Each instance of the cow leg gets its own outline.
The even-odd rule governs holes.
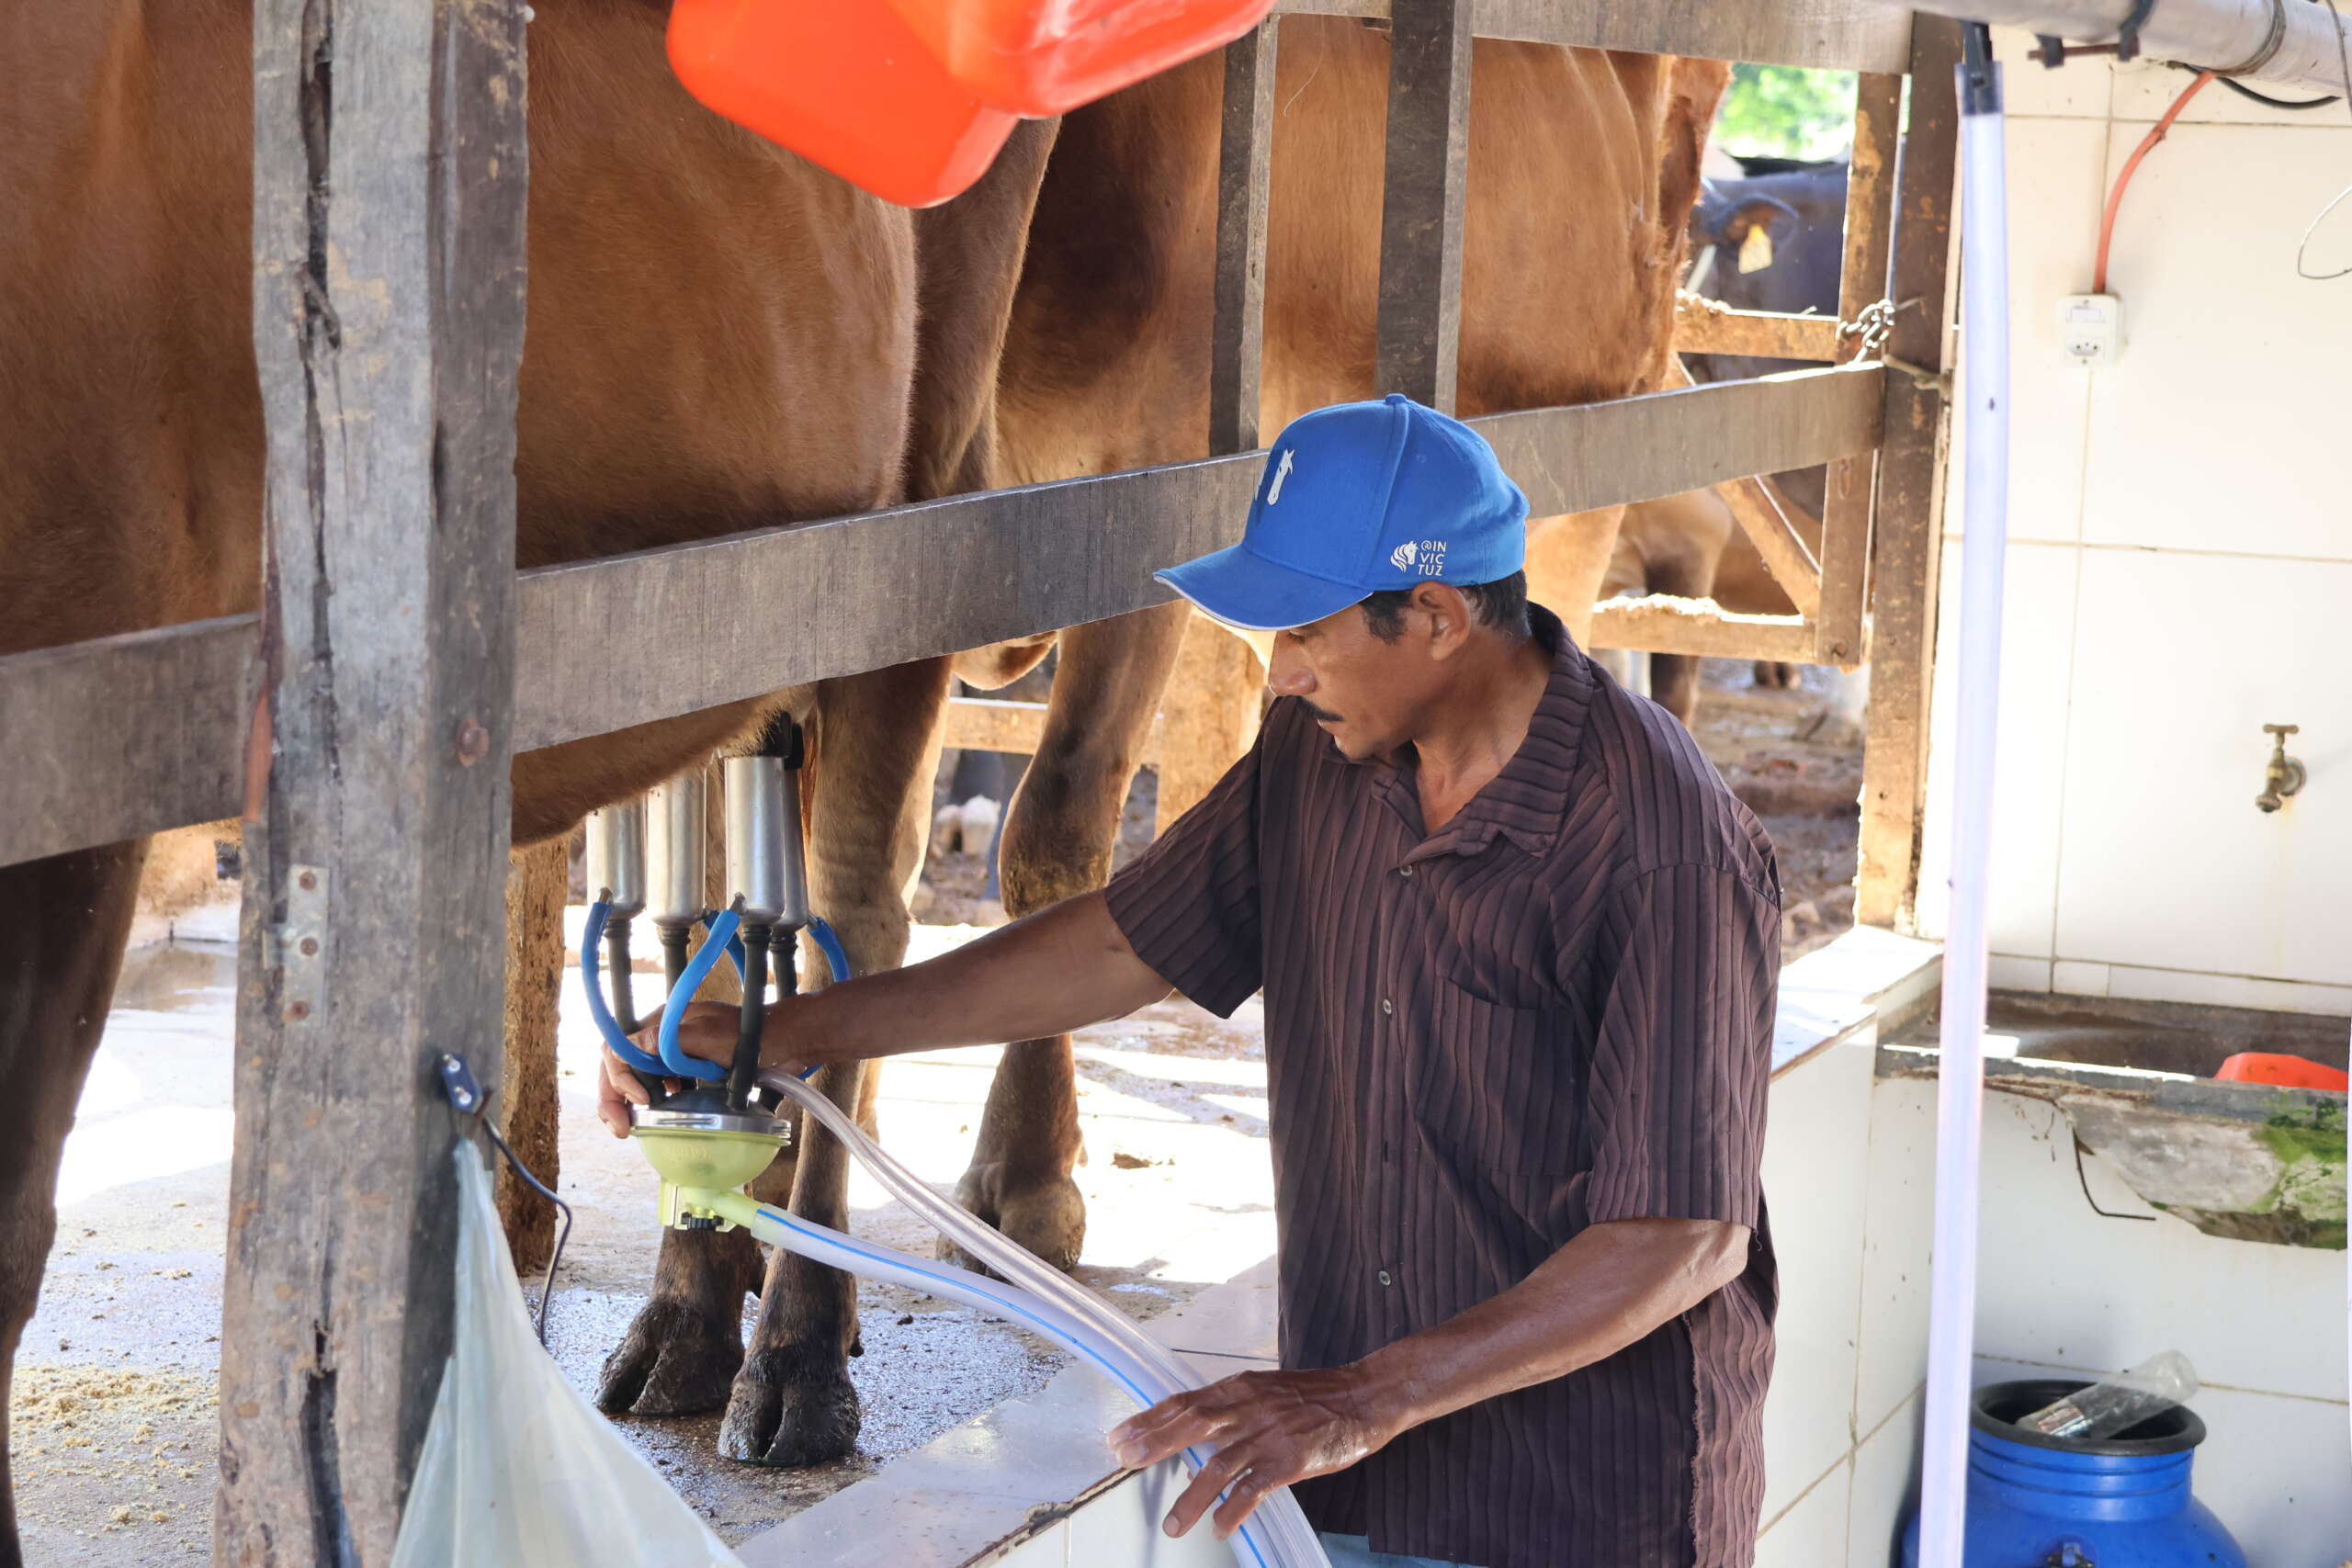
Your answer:
[[[1650,592],[1694,600],[1712,599],[1721,547],[1706,550],[1702,540],[1689,547],[1665,552],[1650,568]],[[1695,656],[1655,653],[1650,656],[1649,696],[1687,727],[1693,723],[1700,693],[1701,660]]]
[[[1126,795],[1190,616],[1182,602],[1069,629],[1063,635],[1044,736],[1009,811],[999,855],[1005,908],[1014,918],[1101,886],[1106,879]],[[1080,1150],[1071,1043],[1068,1034],[1008,1044],[991,1086],[971,1165],[957,1185],[957,1201],[1039,1258],[1063,1269],[1078,1262],[1085,1232],[1084,1202],[1071,1174]],[[971,1266],[959,1250],[942,1243],[941,1256]]]
[[[1625,507],[1621,505],[1583,513],[1533,520],[1530,522],[1526,562],[1530,597],[1557,613],[1577,645],[1588,647],[1593,610],[1610,567]]]
[[[0,868],[0,1079],[7,1087],[0,1098],[0,1393],[4,1393],[23,1330],[33,1313],[56,1222],[54,1195],[62,1152],[86,1072],[105,1024],[132,916],[146,846],[143,840]],[[20,1568],[8,1451],[0,1436],[0,1568]]]
[[[810,738],[813,782],[807,858],[810,909],[831,923],[858,975],[891,968],[904,961],[910,923],[906,904],[922,863],[931,778],[936,770],[949,675],[948,660],[932,660],[821,683]],[[722,1453],[738,1460],[779,1466],[812,1465],[843,1458],[854,1450],[860,1422],[859,1402],[844,1369],[857,1335],[854,1280],[779,1248],[769,1260],[752,1347],[735,1383],[718,1440]],[[796,1216],[838,1230],[847,1229],[848,1153],[835,1139],[804,1123],[789,1204]],[[862,1063],[825,1067],[814,1079],[820,1089],[870,1128],[879,1072]],[[804,943],[801,973],[805,984],[822,973],[822,964]]]

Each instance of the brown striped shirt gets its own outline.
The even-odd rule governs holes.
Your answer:
[[[1538,607],[1536,628],[1555,664],[1525,741],[1504,769],[1437,834],[1424,835],[1411,762],[1349,763],[1293,699],[1275,703],[1250,753],[1108,888],[1110,910],[1139,957],[1187,996],[1223,1016],[1263,987],[1277,1212],[1283,1364],[1295,1369],[1338,1366],[1455,1315],[1521,1280],[1588,1225],[1644,1216],[1734,1221],[1756,1233],[1746,1273],[1698,1307],[1602,1362],[1422,1425],[1354,1467],[1296,1488],[1318,1529],[1369,1536],[1374,1549],[1503,1568],[1743,1568],[1752,1561],[1763,1478],[1758,1415],[1770,1367],[1776,1281],[1758,1175],[1779,963],[1779,883],[1770,843],[1679,724],[1618,686]]]

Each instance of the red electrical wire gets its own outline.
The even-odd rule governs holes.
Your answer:
[[[2133,152],[2118,175],[2106,204],[2098,243],[2093,293],[2104,295],[2108,292],[2109,254],[2115,223],[2124,193],[2143,158],[2163,139],[2173,123],[2195,95],[2216,77],[2213,72],[2200,73],[2179,95]]]

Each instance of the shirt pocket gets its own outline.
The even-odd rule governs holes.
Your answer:
[[[1430,987],[1430,1030],[1419,1044],[1413,1073],[1414,1115],[1422,1131],[1468,1175],[1566,1177],[1578,1168],[1577,1105],[1563,1019],[1552,1009],[1514,1006],[1490,1001],[1440,977],[1432,977]]]

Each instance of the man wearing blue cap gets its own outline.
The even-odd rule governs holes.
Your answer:
[[[1240,1374],[1141,1413],[1111,1434],[1121,1461],[1140,1467],[1198,1447],[1217,1450],[1165,1521],[1179,1535],[1207,1514],[1228,1534],[1272,1488],[1291,1483],[1338,1565],[1470,1564],[1484,1568],[1742,1568],[1752,1561],[1763,1477],[1759,1428],[1777,1285],[1758,1174],[1778,970],[1779,884],[1770,843],[1678,724],[1614,684],[1524,592],[1525,501],[1482,437],[1456,421],[1396,396],[1303,415],[1274,444],[1241,543],[1158,574],[1212,617],[1275,637],[1269,682],[1277,697],[1248,757],[1108,887],[1030,916],[940,958],[773,1005],[769,1048],[803,1064],[1048,1036],[1130,1012],[1176,989],[1222,1016],[1262,988],[1280,1254],[1282,1370]],[[688,1021],[706,1055],[732,1048],[736,1014],[714,1006]],[[604,1110],[619,1133],[641,1089],[610,1060]]]

